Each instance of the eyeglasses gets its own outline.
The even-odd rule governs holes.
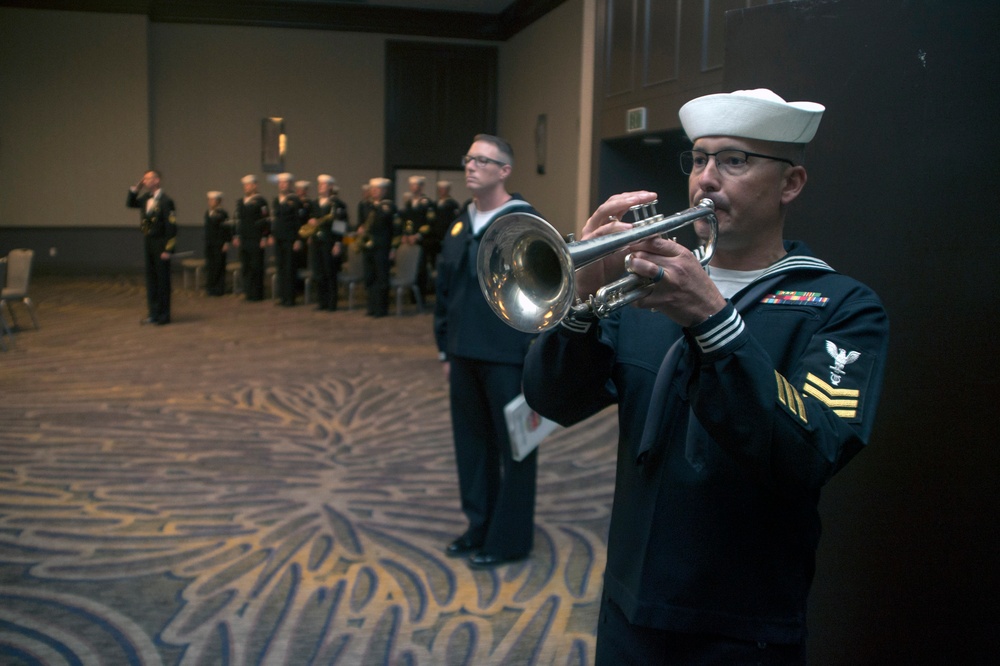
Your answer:
[[[695,150],[691,150],[680,153],[680,163],[682,172],[686,175],[701,173],[707,166],[710,158],[715,158],[717,168],[723,173],[730,176],[740,176],[746,173],[749,167],[748,160],[751,157],[780,161],[795,166],[793,162],[788,159],[745,151],[728,149],[712,153]]]
[[[485,167],[491,164],[495,164],[499,166],[506,166],[507,163],[494,159],[479,155],[475,156],[469,155],[464,155],[461,161],[463,167],[474,161],[478,167]]]

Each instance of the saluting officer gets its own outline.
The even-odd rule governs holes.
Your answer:
[[[205,213],[204,222],[206,281],[206,293],[211,296],[223,296],[225,289],[225,275],[226,257],[233,234],[233,229],[229,222],[228,212],[221,206],[223,194],[218,191],[208,191],[207,196],[208,208]]]
[[[264,261],[265,249],[270,231],[269,207],[264,197],[258,191],[257,178],[251,174],[240,179],[245,196],[237,201],[235,211],[235,228],[236,234],[233,239],[233,245],[239,249],[242,279],[247,301],[262,301],[264,296]]]
[[[159,325],[170,324],[171,268],[170,260],[175,246],[177,232],[175,206],[171,198],[162,191],[160,184],[161,177],[157,170],[148,170],[136,185],[129,189],[126,206],[141,210],[140,227],[144,241],[144,259],[147,296],[148,316],[141,322]]]

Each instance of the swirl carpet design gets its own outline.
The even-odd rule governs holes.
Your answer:
[[[529,560],[488,571],[472,571],[463,561],[444,557],[442,547],[466,527],[458,501],[446,386],[436,356],[428,313],[370,319],[358,310],[332,313],[246,302],[236,296],[211,298],[175,287],[171,326],[140,326],[145,295],[136,277],[38,278],[32,287],[41,329],[19,331],[10,350],[0,354],[0,664],[408,664],[586,664],[591,662],[613,484],[616,419],[613,410],[547,438],[540,453],[535,549]]]

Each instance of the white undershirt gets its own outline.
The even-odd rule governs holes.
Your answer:
[[[469,206],[470,219],[472,227],[473,234],[478,236],[492,218],[499,215],[505,209],[516,205],[523,202],[518,199],[512,198],[496,208],[488,211],[481,211],[477,209],[474,203]]]
[[[474,209],[471,212],[471,221],[473,234],[478,236],[480,232],[487,224],[493,216],[493,211],[481,211]]]
[[[153,196],[148,199],[146,203],[146,212],[150,212],[154,209],[158,202],[162,189],[157,189],[153,194]]]
[[[755,280],[768,269],[767,268],[751,271],[742,271],[725,269],[709,266],[707,270],[710,277],[725,298],[730,299],[737,293]]]

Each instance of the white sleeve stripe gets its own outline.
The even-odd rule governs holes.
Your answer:
[[[726,329],[734,325],[739,316],[737,311],[734,308],[725,319],[717,324],[714,328],[697,337],[705,344],[710,344],[718,337],[725,334]]]
[[[571,317],[566,317],[559,323],[568,330],[577,333],[584,333],[588,332],[594,321],[580,320]]]
[[[703,353],[709,353],[724,347],[740,336],[745,329],[745,325],[742,319],[736,310],[733,310],[730,316],[724,321],[710,331],[704,334],[695,337],[696,340]]]

